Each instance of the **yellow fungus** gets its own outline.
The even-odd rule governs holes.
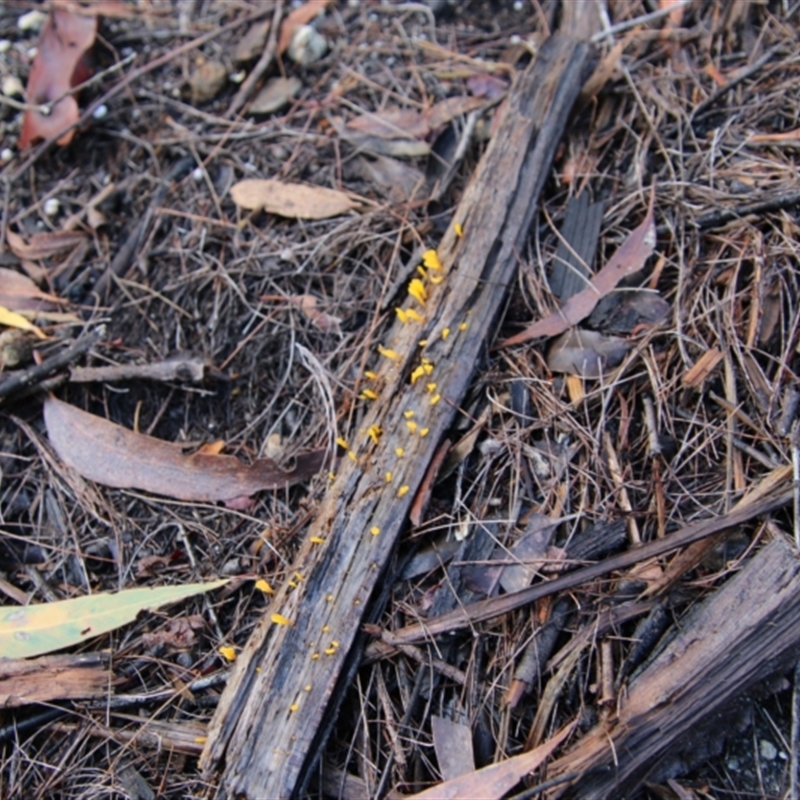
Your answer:
[[[422,257],[423,263],[426,268],[441,271],[442,269],[442,265],[435,249],[429,249],[424,252]]]
[[[374,400],[378,399],[378,394],[373,390],[368,388],[364,388],[360,394],[360,398],[368,400]]]
[[[398,353],[393,350],[385,348],[379,344],[377,348],[379,354],[391,360],[397,360],[401,357]]]
[[[322,632],[325,633],[329,631],[329,627],[327,624],[322,627]]]
[[[317,536],[311,536],[309,540],[312,544],[324,544],[325,541],[324,538]]]
[[[316,652],[312,654],[311,659],[314,660],[318,660],[320,656],[319,657],[319,653],[316,653]]]
[[[408,313],[402,309],[398,307],[395,310],[400,321],[405,324],[409,321]]]
[[[304,580],[304,576],[299,572],[295,572],[294,575],[295,579],[299,581],[300,581]]]
[[[434,393],[438,385],[434,382],[430,382],[426,384],[426,388],[429,393]]]
[[[309,692],[310,692],[312,688],[311,684],[307,684],[304,688],[304,691]]]
[[[385,479],[387,483],[391,483],[393,478],[393,474],[390,470],[385,473]]]
[[[415,413],[413,410],[407,410],[403,412],[406,419],[411,419],[414,417]]]
[[[424,365],[420,365],[413,370],[410,376],[410,380],[412,385],[413,385],[422,377],[426,374]]]
[[[292,713],[296,712],[299,708],[299,703],[295,703],[291,705],[289,709]]]
[[[218,649],[220,654],[227,662],[234,662],[236,659],[236,652],[234,648],[230,646],[222,646]]]
[[[408,289],[408,293],[417,300],[420,304],[424,304],[428,297],[427,291],[423,283],[420,279],[415,278],[410,281]]]
[[[382,430],[380,426],[376,424],[372,424],[368,430],[368,434],[369,436],[375,444],[378,444],[380,440],[382,434]]]
[[[407,485],[403,485],[398,489],[397,493],[397,497],[400,498],[404,497],[410,490],[410,487]]]
[[[288,581],[288,586],[291,588],[297,588],[297,584],[298,585],[295,581],[291,580]]]
[[[336,473],[333,471],[329,471],[328,476],[329,480],[332,482],[334,481],[336,477]]]
[[[326,655],[331,656],[335,654],[337,649],[333,647],[329,647],[324,651]]]
[[[328,594],[326,598],[327,602],[333,602],[334,598],[335,597],[331,594]]]
[[[346,450],[349,450],[349,445],[344,437],[340,436],[336,438],[336,443],[341,447]]]
[[[418,346],[420,347],[424,347],[428,344],[428,340],[427,339],[423,339],[419,341]]]
[[[443,282],[444,280],[444,275],[437,275],[431,274],[430,279],[432,284],[437,285]]]
[[[359,462],[358,461],[357,455],[351,450],[349,450],[347,454],[350,459],[355,463]]]
[[[407,420],[406,425],[409,430],[412,434],[416,432],[417,427],[417,423],[411,420]]]
[[[432,396],[431,397],[429,401],[429,402],[431,406],[435,405],[441,400],[441,396],[440,394],[436,394]]]
[[[207,742],[208,738],[207,736],[198,736],[194,738],[194,742],[199,745],[203,745]]]
[[[451,330],[448,326],[442,330],[441,335],[442,339],[445,340],[449,337]]]
[[[420,437],[424,438],[425,437],[429,434],[430,430],[428,427],[426,427],[421,429],[419,433]]]
[[[381,529],[377,526],[373,526],[370,530],[371,535],[375,536],[379,535]]]
[[[410,308],[406,312],[408,319],[416,322],[423,323],[426,319],[415,310]]]
[[[255,584],[255,588],[261,591],[266,594],[274,594],[275,592],[274,588],[264,579],[259,579]]]
[[[423,266],[422,265],[418,265],[416,269],[417,272],[423,280],[427,278],[427,274]]]
[[[272,614],[270,618],[273,623],[278,625],[289,626],[292,624],[290,620],[284,616],[276,612]]]
[[[433,372],[434,368],[432,363],[428,362],[422,365],[425,375],[430,376]]]
[[[404,452],[404,448],[398,446],[395,450],[396,455],[400,458],[404,457],[405,450]]]
[[[459,326],[459,331],[463,331],[467,330],[468,326],[469,325],[465,322],[461,322]]]
[[[378,377],[377,376],[373,371],[368,370],[364,372],[365,377],[370,380],[374,380]]]
[[[332,640],[331,642],[331,646],[338,648],[340,644],[339,641],[335,640]]]
[[[454,231],[457,237],[459,238],[463,237],[463,228],[461,224],[457,222],[455,222],[453,228],[454,226]]]

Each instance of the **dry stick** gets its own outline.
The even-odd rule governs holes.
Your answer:
[[[263,8],[255,12],[242,17],[194,39],[134,70],[87,107],[78,120],[57,133],[37,147],[28,159],[6,180],[10,183],[16,182],[41,156],[67,132],[87,122],[99,107],[107,103],[131,84],[149,72],[162,66],[224,33],[263,17],[267,13]]]
[[[800,800],[800,660],[798,660],[794,668],[791,719],[790,796],[792,800]],[[794,536],[796,555],[800,552],[800,424],[796,420],[792,426],[791,437],[791,445],[794,486],[793,500],[794,508]]]
[[[382,343],[397,352],[382,358],[377,370],[384,381],[383,401],[371,404],[361,425],[365,431],[375,423],[385,432],[376,445],[363,436],[354,444],[357,463],[344,458],[335,482],[329,489],[294,563],[305,579],[295,590],[285,584],[273,598],[268,615],[258,624],[239,659],[212,721],[201,764],[206,771],[224,761],[220,792],[228,796],[287,797],[301,795],[361,658],[359,630],[371,597],[384,582],[413,497],[441,438],[452,422],[503,303],[536,210],[538,198],[581,86],[593,65],[590,45],[555,36],[543,44],[533,65],[516,81],[499,127],[453,219],[465,229],[462,240],[450,228],[438,248],[446,281],[431,288],[424,310],[427,323],[402,325],[398,320]],[[434,374],[412,385],[407,378],[421,356],[431,359]],[[404,411],[414,408],[430,433],[425,437],[408,433]],[[425,382],[436,382],[436,394],[426,392]],[[383,473],[391,469],[394,481],[387,485]],[[394,448],[402,446],[406,456],[397,458]],[[451,327],[451,336],[442,337],[444,327]]]
[[[283,7],[283,0],[278,0],[275,6],[267,42],[264,50],[256,65],[242,84],[233,99],[228,109],[226,116],[230,119],[236,115],[248,99],[255,85],[268,69],[275,57],[277,46],[280,23]]]
[[[544,597],[567,590],[646,560],[663,555],[726,529],[745,523],[758,516],[777,510],[793,502],[794,490],[790,488],[767,496],[755,502],[735,509],[726,515],[695,522],[666,536],[607,559],[599,563],[514,593],[473,603],[422,623],[406,626],[393,633],[384,633],[381,640],[395,645],[418,643],[439,635],[455,631],[504,615]]]
[[[40,364],[17,373],[0,383],[0,403],[14,395],[27,390],[65,368],[81,355],[89,350],[101,339],[105,336],[105,326],[101,325],[78,339],[71,345],[60,352],[46,359]]]

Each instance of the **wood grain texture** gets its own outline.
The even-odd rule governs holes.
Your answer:
[[[386,572],[415,494],[441,438],[452,421],[493,329],[537,207],[537,200],[575,100],[594,64],[590,45],[555,35],[543,45],[534,63],[514,84],[500,125],[456,211],[454,222],[463,225],[464,235],[459,239],[451,228],[437,248],[446,280],[430,289],[423,326],[395,324],[381,343],[399,354],[397,360],[381,359],[373,365],[384,385],[380,400],[372,404],[360,427],[379,425],[384,433],[377,445],[365,436],[351,443],[359,463],[345,459],[323,502],[294,566],[304,577],[299,587],[280,589],[240,657],[213,720],[201,763],[205,770],[222,769],[219,797],[282,798],[300,795],[360,657],[360,628],[371,598]],[[409,375],[423,355],[435,366],[431,380],[442,399],[433,406],[423,380],[411,385]],[[410,409],[431,432],[424,438],[408,432],[403,412]],[[290,620],[292,625],[277,625],[269,620],[275,610]],[[385,470],[393,471],[392,484],[385,483]],[[325,539],[324,545],[310,543],[310,536]],[[394,454],[398,445],[406,450],[403,459]],[[429,342],[423,349],[417,345],[421,337]],[[447,326],[453,334],[441,336]],[[400,486],[409,488],[398,497]]]

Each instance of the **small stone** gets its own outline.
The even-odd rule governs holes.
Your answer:
[[[287,53],[290,59],[301,66],[308,66],[319,60],[329,48],[326,40],[316,29],[309,25],[302,25],[296,29],[289,45]]]
[[[190,79],[191,101],[194,106],[211,100],[220,92],[227,82],[228,75],[226,67],[221,61],[210,60],[205,62],[194,71]]]
[[[60,201],[56,198],[48,198],[43,205],[43,211],[45,215],[49,217],[53,217],[59,213],[60,207]]]
[[[192,175],[192,179],[196,182],[200,182],[204,177],[204,169],[198,166],[193,170]]]
[[[102,120],[107,116],[108,112],[108,108],[106,104],[102,104],[94,110],[92,115],[94,119],[98,120]]]
[[[45,13],[39,10],[33,10],[19,17],[17,21],[17,28],[21,31],[38,31],[42,26],[47,18]]]
[[[3,78],[2,85],[2,94],[8,97],[24,96],[24,87],[20,79],[15,75],[8,75]]]
[[[759,743],[759,751],[762,758],[769,761],[773,760],[777,757],[778,751],[774,744],[768,740],[762,739]]]
[[[4,148],[0,153],[0,163],[5,164],[11,161],[14,157],[14,152],[9,148]]]

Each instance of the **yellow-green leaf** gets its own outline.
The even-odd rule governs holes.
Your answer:
[[[33,332],[38,338],[47,339],[46,335],[36,326],[19,313],[10,310],[4,306],[0,306],[0,325],[9,326]]]
[[[141,611],[151,609],[220,587],[228,583],[227,578],[205,583],[130,589],[115,593],[101,593],[59,602],[17,607],[3,607],[0,611],[0,656],[10,658],[25,658],[40,655],[82,642],[117,628],[134,620]]]

